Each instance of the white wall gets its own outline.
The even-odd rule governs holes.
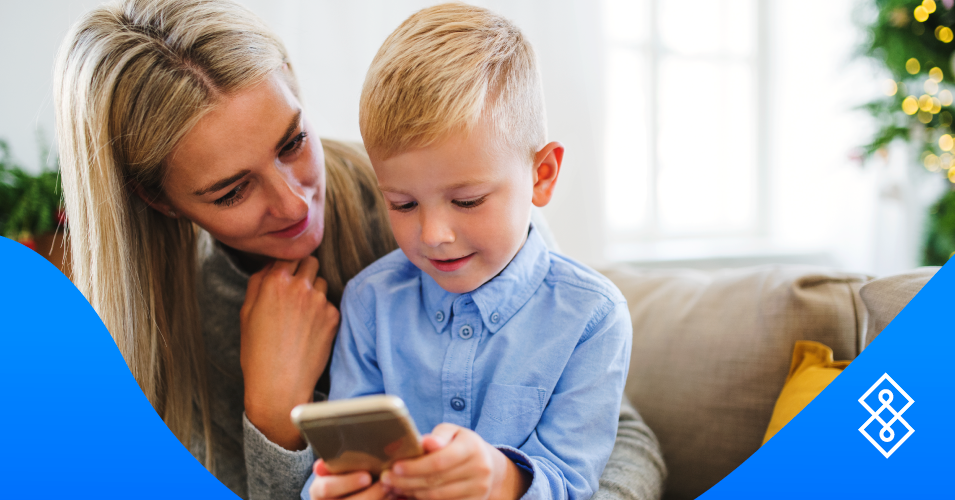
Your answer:
[[[37,132],[44,134],[48,145],[52,145],[54,132],[52,104],[52,75],[54,58],[60,42],[73,22],[83,13],[101,2],[93,0],[65,0],[35,1],[3,0],[0,4],[0,139],[5,139],[10,145],[14,156],[20,164],[33,171],[38,170],[41,163],[37,139]]]
[[[904,148],[894,148],[887,161],[875,160],[864,168],[849,158],[853,147],[863,143],[872,129],[867,117],[851,108],[878,93],[878,82],[885,76],[871,64],[849,59],[859,35],[850,19],[854,2],[765,0],[768,10],[770,62],[769,155],[770,236],[775,246],[810,253],[825,253],[833,265],[880,275],[916,266],[923,209],[943,184],[911,167],[912,157]],[[522,28],[534,44],[540,58],[547,102],[550,136],[567,146],[564,168],[555,198],[545,212],[565,253],[593,264],[605,262],[605,231],[602,215],[603,62],[599,2],[584,0],[523,1],[486,0],[477,3],[506,14]],[[358,140],[357,103],[365,71],[382,40],[410,13],[434,2],[422,0],[354,0],[347,2],[324,0],[239,0],[263,17],[286,42],[301,80],[309,116],[322,136]],[[52,142],[51,72],[55,52],[69,25],[98,1],[92,0],[2,1],[0,12],[0,136],[9,141],[18,160],[35,171],[40,163],[34,134],[41,129]]]
[[[585,0],[559,0],[528,2],[492,0],[471,2],[494,10],[513,20],[532,41],[540,61],[547,105],[550,139],[561,141],[566,147],[565,161],[555,197],[545,211],[563,251],[588,262],[599,263],[603,256],[602,196],[601,166],[603,161],[601,146],[603,111],[601,73],[600,12],[593,7],[598,3]],[[411,13],[437,2],[424,0],[385,1],[367,0],[345,2],[288,0],[281,2],[262,0],[241,0],[274,28],[287,45],[299,76],[311,118],[322,136],[360,140],[357,120],[360,91],[367,68],[384,39]]]

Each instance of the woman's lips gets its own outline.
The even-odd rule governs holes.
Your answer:
[[[428,259],[434,267],[440,271],[445,272],[452,272],[457,270],[464,266],[473,256],[473,253],[461,258],[446,260],[442,260]]]
[[[301,234],[307,228],[311,218],[311,211],[303,219],[296,223],[281,230],[269,233],[270,235],[282,238],[292,238]]]

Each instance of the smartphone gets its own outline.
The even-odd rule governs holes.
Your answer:
[[[420,437],[403,401],[398,397],[390,395],[376,395],[343,400],[296,405],[291,414],[292,420],[312,447],[317,457],[323,459],[329,471],[336,474],[357,471],[369,471],[375,478],[397,460],[416,457],[423,454]]]

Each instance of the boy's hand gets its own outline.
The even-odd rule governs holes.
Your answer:
[[[396,462],[392,468],[382,474],[380,483],[394,495],[424,500],[453,499],[516,499],[523,496],[530,484],[530,478],[500,451],[486,442],[475,432],[452,424],[442,423],[422,439],[422,443],[426,454],[422,457]]]
[[[311,500],[319,500],[328,498],[354,500],[381,500],[387,497],[387,492],[380,482],[371,485],[371,475],[366,472],[355,472],[347,474],[334,475],[329,473],[323,461],[318,459],[313,467],[316,477],[308,489]]]

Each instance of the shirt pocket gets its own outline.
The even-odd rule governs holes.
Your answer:
[[[518,447],[524,443],[536,427],[541,417],[545,402],[546,391],[542,388],[514,385],[508,385],[492,383],[488,387],[483,403],[481,417],[475,430],[480,435],[490,444]]]

